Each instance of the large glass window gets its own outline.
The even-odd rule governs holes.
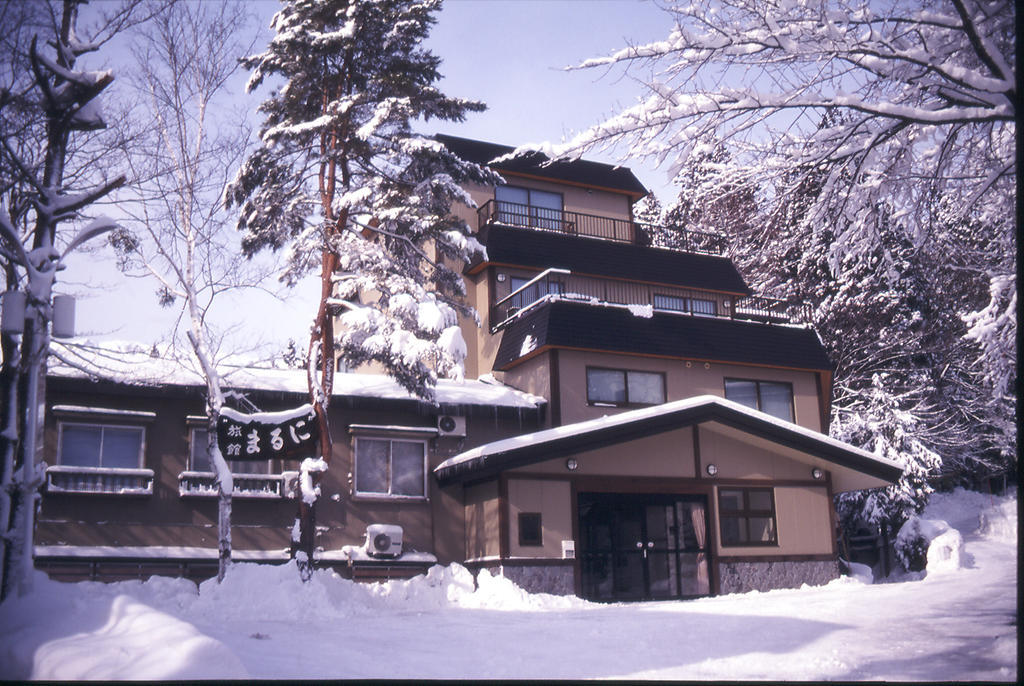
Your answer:
[[[715,300],[679,296],[673,295],[655,294],[653,300],[654,309],[689,313],[700,316],[714,316],[718,313]]]
[[[60,429],[58,463],[67,466],[138,469],[141,465],[143,460],[144,428],[140,427],[61,422]]]
[[[509,300],[508,305],[521,309],[548,294],[559,294],[563,291],[561,282],[548,279],[544,279],[532,285]],[[531,278],[509,276],[510,293],[513,293],[527,284]]]
[[[368,495],[402,497],[426,497],[426,456],[425,443],[421,441],[357,438],[355,444],[355,492],[360,495]]]
[[[723,546],[758,545],[777,545],[777,537],[773,490],[769,488],[747,488],[743,489],[721,488],[719,492],[719,514],[721,542]]]
[[[559,230],[563,230],[563,202],[561,194],[550,192],[503,185],[495,188],[495,199],[497,203],[498,221],[515,226],[529,226]]]
[[[208,449],[208,429],[204,427],[193,427],[191,431],[190,444],[190,471],[203,472],[214,472]],[[249,461],[235,460],[227,460],[229,467],[233,474],[271,474],[270,460]]]
[[[599,368],[587,368],[587,402],[594,405],[621,406],[661,404],[665,402],[665,377],[661,373]]]
[[[788,383],[751,380],[731,379],[725,379],[725,398],[790,422],[794,421],[792,385]]]

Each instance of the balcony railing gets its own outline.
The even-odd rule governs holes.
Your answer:
[[[518,227],[527,227],[542,231],[549,231],[568,235],[588,237],[647,246],[651,245],[651,237],[657,227],[621,219],[502,201],[489,200],[478,209],[478,219],[480,228],[489,224],[499,224]],[[719,255],[725,251],[725,239],[720,235],[693,231],[677,230],[672,233],[676,250]]]
[[[548,269],[495,303],[490,312],[491,332],[495,333],[541,302],[557,300],[615,306],[645,313],[664,312],[682,315],[753,321],[775,324],[797,324],[806,325],[811,323],[811,308],[805,303],[794,303],[758,296],[731,298],[727,295],[692,289],[661,287],[647,284],[579,276],[563,269]]]
[[[282,474],[233,474],[233,498],[282,498]],[[216,476],[211,472],[184,471],[179,474],[179,493],[181,497],[194,496],[202,496],[209,497],[217,495]]]
[[[154,473],[151,469],[114,468],[57,465],[46,468],[47,493],[68,493],[126,495],[152,495]]]

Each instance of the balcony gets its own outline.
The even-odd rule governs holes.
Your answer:
[[[279,499],[286,496],[283,491],[283,474],[233,474],[233,498],[252,498],[261,499],[268,498]],[[209,472],[185,471],[179,474],[179,496],[184,497],[214,497],[218,495],[215,473]]]
[[[811,309],[807,303],[794,303],[758,296],[732,298],[723,294],[692,289],[664,287],[647,284],[575,275],[565,269],[548,269],[494,304],[490,311],[491,333],[496,333],[527,311],[544,302],[561,300],[628,309],[638,316],[651,317],[655,312],[690,316],[753,321],[771,324],[811,325]]]
[[[614,218],[502,201],[490,200],[478,209],[479,228],[492,224],[531,228],[536,230],[627,243],[649,247],[655,226]],[[715,234],[693,231],[677,230],[675,234],[679,251],[717,255],[723,254],[726,246],[725,237]]]
[[[46,468],[46,487],[48,493],[121,495],[152,495],[154,472],[150,469],[115,468],[56,465]]]

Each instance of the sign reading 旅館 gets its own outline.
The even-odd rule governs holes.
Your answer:
[[[218,446],[225,460],[237,460],[298,459],[315,456],[319,434],[313,405],[307,404],[292,410],[246,414],[222,407],[218,421],[217,434]]]

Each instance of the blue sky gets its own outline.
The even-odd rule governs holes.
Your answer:
[[[635,100],[641,89],[629,79],[597,70],[565,73],[561,67],[620,48],[628,42],[646,42],[667,36],[670,17],[653,2],[637,0],[447,0],[427,45],[443,59],[441,88],[450,95],[481,100],[488,104],[488,111],[470,115],[465,123],[429,122],[422,129],[512,145],[546,141],[557,142]],[[55,291],[78,295],[78,332],[97,340],[112,339],[151,343],[166,340],[175,312],[158,308],[152,284],[126,279],[114,269],[112,254],[73,255]],[[280,350],[290,337],[304,347],[320,286],[312,278],[294,289],[284,304],[250,297],[230,307],[234,320],[221,323],[247,340],[258,340]],[[671,193],[665,173],[626,160],[641,181],[666,201]],[[271,0],[258,0],[251,4],[263,29],[263,39],[255,49],[262,50],[271,33],[266,27],[280,4]],[[246,95],[240,91],[245,79],[240,77],[238,100],[248,101],[254,127],[260,122],[255,110],[265,93]],[[118,55],[110,50],[101,61],[118,73]],[[588,157],[616,164],[620,160],[608,154]]]

